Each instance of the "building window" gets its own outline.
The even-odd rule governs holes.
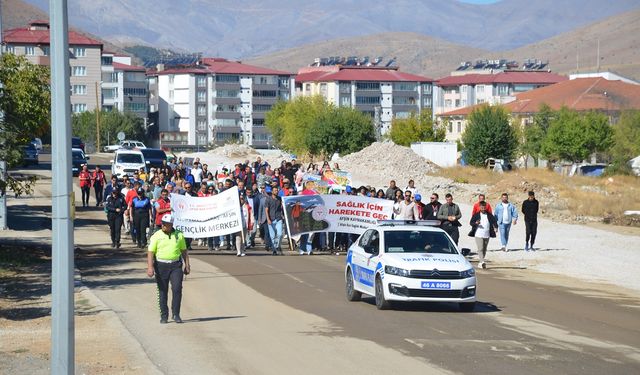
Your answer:
[[[254,141],[266,142],[270,142],[272,139],[272,135],[267,133],[261,133],[257,134],[253,134],[252,138],[253,138]]]
[[[30,56],[35,56],[35,47],[33,46],[25,46],[25,55]]]
[[[278,95],[278,98],[283,100],[288,101],[290,98],[290,93],[286,91],[280,91]]]
[[[240,96],[240,92],[237,90],[217,90],[213,92],[213,97],[220,98],[237,98]]]
[[[448,126],[448,132],[451,133],[452,133],[453,127],[452,129],[452,124],[453,123],[449,122],[447,128]]]
[[[509,91],[508,85],[498,85],[498,95],[501,96],[507,96]]]
[[[147,89],[145,88],[124,88],[123,91],[125,96],[141,96],[146,97],[147,93]]]
[[[86,57],[86,49],[83,47],[77,47],[75,48],[74,49],[74,56],[77,57]]]
[[[126,111],[145,112],[147,109],[147,104],[145,103],[129,102],[125,102],[124,105],[124,110]]]
[[[73,95],[86,95],[87,91],[87,86],[85,85],[73,85],[72,87]]]
[[[457,124],[457,132],[460,133],[461,133],[462,129],[462,125],[460,121],[458,121]]]
[[[311,85],[310,83],[306,83],[305,86],[305,91],[306,95],[310,95],[311,91]]]
[[[235,75],[216,75],[215,78],[216,82],[239,82],[239,76]]]
[[[370,97],[366,96],[356,96],[356,105],[373,105],[380,104],[380,97],[378,96],[374,96]]]
[[[455,107],[457,107],[455,108],[460,107],[460,99],[456,99],[455,102]]]
[[[207,124],[206,120],[198,120],[197,123],[197,130],[200,131],[206,131],[207,129]]]
[[[254,119],[253,122],[253,126],[256,127],[264,127],[265,125],[265,120],[263,119]]]
[[[266,112],[271,110],[272,106],[273,105],[261,104],[255,104],[257,105],[253,105],[253,111],[256,112]]]
[[[48,46],[45,46],[41,47],[44,57],[45,56],[49,56],[50,54],[50,47]]]
[[[15,47],[12,45],[6,45],[5,47],[5,51],[8,53],[16,54],[15,53]]]
[[[198,105],[197,108],[197,115],[200,116],[206,116],[206,105]]]
[[[276,98],[275,97],[277,96],[277,92],[274,90],[253,90],[253,97]]]
[[[111,66],[113,63],[113,57],[109,56],[102,56],[101,58],[101,62],[103,66]]]
[[[351,105],[351,97],[349,96],[341,96],[340,99],[340,106],[345,107],[350,107]]]
[[[340,82],[339,85],[339,92],[342,94],[347,94],[351,93],[351,83],[347,82]]]
[[[423,107],[428,107],[429,109],[432,105],[432,99],[429,95],[429,97],[423,97]]]
[[[478,85],[477,88],[477,92],[480,93],[484,93],[484,85]]]
[[[396,105],[415,105],[416,103],[416,98],[412,97],[393,97],[393,104]]]
[[[253,78],[253,83],[256,84],[269,85],[273,85],[277,84],[277,77],[273,76],[256,76],[254,77]]]
[[[197,137],[197,144],[200,145],[206,145],[207,143],[207,135],[205,134],[198,134]]]
[[[206,91],[199,90],[198,92],[197,90],[197,101],[200,102],[206,102]]]
[[[172,74],[170,75],[169,76],[169,84],[174,84],[174,78],[175,78],[173,74]]]
[[[75,113],[79,113],[87,111],[87,105],[83,103],[75,103],[77,104],[73,104],[73,112]]]
[[[214,111],[219,112],[238,112],[239,107],[238,107],[235,105],[214,105]]]
[[[150,104],[149,109],[150,112],[156,112],[156,105],[154,104]]]
[[[87,75],[86,68],[85,66],[73,66],[72,75],[75,76],[85,76]]]
[[[445,108],[450,108],[452,105],[452,100],[450,99],[446,99],[445,102]]]
[[[356,88],[357,90],[370,91],[375,91],[380,90],[380,83],[376,82],[357,82],[356,84]]]
[[[112,99],[117,98],[117,90],[113,88],[108,88],[110,89],[102,89],[102,93],[103,99]]]
[[[395,82],[397,83],[393,83],[393,90],[396,91],[417,91],[417,85],[416,83],[408,82]]]
[[[216,139],[216,141],[225,141],[233,139],[239,139],[239,134],[237,133],[225,133],[217,132],[215,137]]]
[[[197,76],[196,80],[197,82],[197,87],[201,88],[205,88],[206,86],[206,76]]]
[[[289,77],[280,77],[278,80],[278,84],[279,88],[281,88],[288,89],[290,86],[290,82]]]
[[[410,117],[410,112],[402,111],[401,112],[397,112],[395,113],[395,117],[399,119],[406,119]]]
[[[326,97],[327,95],[327,83],[321,83],[320,86],[320,93],[321,95]]]
[[[238,121],[235,119],[215,119],[214,122],[214,126],[223,127],[233,127],[238,126]]]
[[[425,94],[431,94],[432,92],[432,85],[430,84],[423,84],[422,87],[422,93]]]

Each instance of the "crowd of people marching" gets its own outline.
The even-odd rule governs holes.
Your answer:
[[[89,206],[90,187],[94,187],[96,198],[96,206],[102,205],[107,215],[113,247],[120,247],[121,227],[141,249],[147,245],[147,238],[162,227],[161,218],[171,211],[171,194],[205,197],[218,194],[234,186],[238,187],[242,215],[243,231],[232,235],[215,237],[199,240],[197,245],[206,247],[211,251],[235,248],[237,256],[245,256],[245,250],[256,246],[256,238],[260,238],[266,249],[275,255],[282,254],[284,226],[284,208],[281,197],[309,193],[305,186],[305,175],[321,175],[328,169],[335,171],[341,169],[337,163],[332,166],[328,163],[303,165],[295,161],[282,161],[279,166],[273,166],[259,157],[254,162],[247,160],[232,167],[214,171],[196,157],[188,166],[181,158],[166,162],[160,168],[150,168],[148,173],[143,169],[122,179],[112,176],[109,183],[105,185],[105,174],[98,167],[92,172],[85,166],[78,176],[83,194],[83,206]],[[427,203],[423,200],[422,195],[411,179],[403,190],[392,179],[386,189],[378,189],[372,186],[344,187],[331,193],[363,196],[394,200],[393,218],[405,220],[440,220],[442,229],[446,231],[457,244],[459,240],[462,214],[451,194],[445,194],[445,202],[441,203],[438,193],[431,193]],[[508,244],[510,227],[518,222],[518,211],[505,192],[494,209],[481,194],[472,209],[470,224],[472,229],[468,236],[475,237],[480,261],[480,267],[486,268],[484,260],[489,239],[499,233],[503,251],[509,251]],[[342,233],[315,233],[310,240],[309,235],[302,235],[297,246],[301,254],[309,254],[316,250],[345,250],[356,239],[357,235]],[[526,228],[526,250],[533,250],[537,229],[538,203],[533,192],[529,192],[529,199],[522,204]],[[189,250],[194,245],[192,239],[186,239]]]

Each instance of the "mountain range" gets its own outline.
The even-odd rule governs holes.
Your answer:
[[[340,38],[395,32],[413,32],[476,48],[497,51],[516,48],[548,38],[607,17],[640,7],[638,0],[504,0],[491,4],[471,4],[453,0],[403,0],[383,1],[361,0],[317,0],[313,1],[281,0],[68,0],[70,24],[107,40],[130,44],[144,44],[160,47],[178,48],[231,58],[247,58],[311,43]],[[49,0],[25,0],[44,10],[48,9]]]

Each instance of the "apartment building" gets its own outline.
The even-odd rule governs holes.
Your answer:
[[[71,110],[75,113],[94,110],[102,101],[102,96],[100,85],[102,79],[101,60],[103,44],[74,31],[69,31],[68,37],[69,41],[69,51],[71,100]],[[50,34],[48,21],[34,21],[24,28],[18,28],[4,31],[2,41],[6,52],[24,56],[32,63],[40,65],[50,65]]]
[[[514,101],[504,104],[505,109],[511,114],[512,121],[517,121],[523,126],[531,124],[536,113],[538,113],[541,105],[545,104],[555,110],[565,107],[578,111],[596,111],[606,113],[609,117],[611,123],[615,123],[623,110],[640,109],[640,85],[619,80],[610,80],[603,77],[592,77],[567,80],[551,85],[521,93],[515,95]],[[462,108],[440,114],[437,119],[440,123],[446,120],[448,124],[447,133],[447,141],[459,140],[466,127],[468,117],[472,111],[485,104],[478,105]]]
[[[196,65],[167,68],[161,66],[156,70],[147,72],[151,110],[156,109],[160,135],[160,144],[164,146],[179,145],[199,145],[204,146],[229,142],[241,142],[258,148],[269,147],[271,143],[271,135],[265,127],[265,115],[278,100],[289,100],[293,94],[294,84],[293,75],[286,72],[257,67],[221,58],[201,58]],[[157,116],[153,112],[149,116]]]
[[[296,94],[305,96],[318,95],[325,97],[327,101],[337,106],[345,106],[357,109],[371,116],[380,134],[386,133],[390,128],[393,118],[407,118],[412,112],[419,113],[425,110],[432,111],[432,79],[416,75],[400,72],[397,67],[355,66],[329,65],[331,66],[311,66],[300,69],[295,80]]]
[[[122,112],[130,112],[143,119],[147,119],[148,103],[148,96],[146,68],[132,65],[131,57],[117,54],[112,52],[103,52],[102,57],[102,108],[107,111],[115,109]]]
[[[503,104],[514,100],[516,94],[528,91],[567,80],[567,77],[546,71],[499,71],[495,73],[489,71],[482,73],[473,73],[461,75],[453,75],[439,79],[434,84],[434,115],[478,104]]]

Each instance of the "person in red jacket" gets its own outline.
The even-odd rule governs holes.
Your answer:
[[[83,165],[82,169],[79,173],[78,178],[79,176],[79,181],[82,194],[82,207],[88,207],[89,203],[91,183],[91,174],[88,169],[88,165]]]
[[[103,199],[103,192],[105,184],[106,177],[104,172],[100,168],[100,167],[96,165],[95,169],[92,175],[91,180],[95,191],[96,199],[96,207],[102,205]]]
[[[485,202],[485,195],[483,194],[479,194],[478,199],[478,200],[473,206],[471,216],[475,215],[476,213],[480,212],[480,202]],[[487,201],[486,203],[486,212],[491,215],[493,214],[491,205]]]

